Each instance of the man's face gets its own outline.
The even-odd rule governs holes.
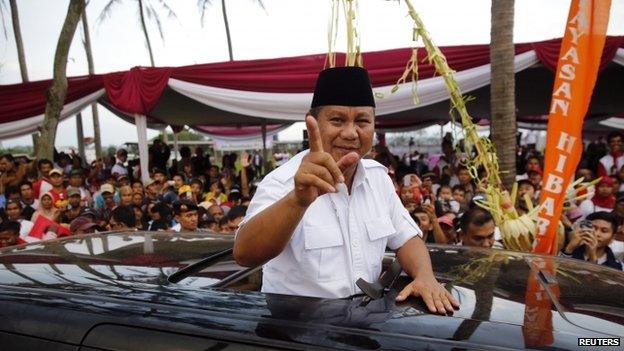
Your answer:
[[[191,184],[191,190],[192,194],[197,195],[201,193],[202,189],[201,190],[201,185],[196,183],[192,183],[194,184]]]
[[[6,205],[6,213],[9,219],[11,220],[15,220],[19,219],[21,215],[21,211],[20,207],[16,204],[12,203],[10,203]]]
[[[530,170],[534,170],[535,171],[540,169],[540,165],[539,160],[534,158],[530,158],[527,162],[525,169],[528,171]]]
[[[466,233],[462,233],[462,244],[465,246],[492,248],[494,242],[494,238],[495,226],[494,221],[490,221],[479,227],[478,227],[471,223],[468,227]]]
[[[102,192],[102,196],[106,205],[113,205],[114,203],[114,196],[112,193],[108,192],[104,192],[103,194]]]
[[[414,202],[414,195],[413,191],[411,187],[402,187],[401,190],[400,197],[404,205],[405,204],[406,204]]]
[[[132,197],[132,204],[136,206],[142,206],[143,202],[143,196],[139,193],[134,193]]]
[[[438,197],[443,200],[450,200],[453,198],[453,194],[451,188],[445,186],[440,189],[439,195]]]
[[[198,223],[198,215],[197,211],[188,211],[177,215],[176,216],[176,220],[180,223],[182,230],[184,230],[193,231],[197,229]]]
[[[518,188],[518,198],[523,200],[524,194],[528,194],[533,200],[535,194],[535,190],[533,186],[529,184],[524,184],[523,182]]]
[[[374,109],[369,106],[354,107],[346,106],[324,106],[320,111],[317,120],[318,124],[324,151],[329,153],[337,162],[344,156],[352,152],[357,152],[361,157],[367,154],[371,150],[374,132]]]
[[[419,220],[421,230],[426,232],[430,230],[431,230],[431,222],[429,217],[426,213],[420,212],[418,212],[414,214]]]
[[[183,184],[184,186],[184,180],[181,176],[177,175],[173,177],[174,187],[175,189],[179,189]]]
[[[224,213],[221,207],[216,205],[212,205],[208,210],[208,212],[215,220],[215,221],[219,222],[219,221],[222,217],[223,219]]]
[[[595,235],[598,241],[598,248],[603,248],[609,245],[613,239],[615,234],[612,227],[610,222],[601,219],[597,219],[592,221]]]
[[[212,178],[217,178],[218,176],[219,171],[218,167],[212,166],[211,166],[209,170],[209,177]]]
[[[159,182],[159,183],[164,184],[166,181],[167,180],[165,175],[161,173],[155,173],[153,177],[153,179]]]
[[[529,180],[532,181],[530,182],[536,186],[537,186],[541,183],[542,179],[542,177],[539,173],[535,172],[532,172],[529,176]]]
[[[471,177],[469,171],[466,169],[460,169],[457,175],[459,183],[463,185],[470,183],[471,179]]]
[[[39,170],[42,176],[47,178],[49,176],[49,172],[53,169],[52,166],[52,164],[47,163],[43,163],[42,165],[41,163]]]
[[[33,196],[33,191],[31,186],[27,184],[25,184],[20,187],[20,194],[23,200],[32,200]]]
[[[83,184],[83,179],[82,175],[72,175],[69,180],[69,184],[73,187],[81,187]]]
[[[132,185],[132,189],[133,193],[142,193],[143,191],[143,185],[139,182],[134,182]]]
[[[50,184],[54,187],[61,187],[63,182],[63,178],[60,174],[56,173],[53,174],[49,176]]]
[[[229,231],[233,233],[237,231],[240,224],[244,218],[243,215],[232,220],[228,220],[228,227]]]
[[[457,189],[453,191],[453,198],[460,203],[463,203],[465,199],[465,192],[458,189]]]
[[[0,247],[5,247],[10,246],[18,244],[17,243],[18,234],[8,231],[3,231],[1,232],[0,233]]]
[[[123,150],[117,152],[117,158],[123,163],[125,163],[127,159],[127,152]]]
[[[609,140],[609,146],[611,151],[614,152],[621,151],[622,149],[622,137],[620,136],[615,136],[610,139]]]
[[[80,195],[73,195],[69,197],[69,204],[74,208],[80,207],[80,203],[81,199]]]
[[[8,159],[4,158],[0,158],[0,171],[5,172],[9,171],[13,169],[13,163],[11,163]]]
[[[160,191],[160,183],[151,183],[146,189],[148,194],[152,195],[153,196],[157,195]]]

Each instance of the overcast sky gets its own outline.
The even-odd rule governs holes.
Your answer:
[[[327,52],[327,28],[330,6],[330,0],[263,0],[264,10],[253,0],[226,0],[235,60],[282,57]],[[161,41],[154,21],[147,22],[157,66],[177,66],[201,63],[228,61],[228,55],[220,1],[214,0],[208,9],[202,27],[196,0],[166,1],[177,15],[177,19],[168,18],[157,0],[143,0],[150,3],[161,15],[164,37]],[[110,17],[99,23],[97,18],[109,0],[90,0],[87,11],[90,26],[96,73],[125,70],[138,65],[149,66],[149,58],[138,19],[138,0],[122,0],[114,6]],[[437,45],[454,45],[488,43],[490,32],[490,0],[412,0],[414,5]],[[67,10],[68,0],[18,0],[18,6],[30,80],[50,79],[56,42]],[[362,51],[380,50],[410,46],[412,22],[406,15],[406,5],[402,2],[378,0],[360,0],[359,26]],[[570,0],[516,0],[514,42],[538,41],[562,36]],[[5,18],[8,40],[0,35],[0,84],[20,83],[20,75],[10,18]],[[137,140],[135,128],[100,107],[102,144],[106,146]],[[87,62],[82,44],[83,34],[80,25],[71,47],[67,69],[68,76],[87,74]],[[624,35],[624,0],[613,0],[608,35]],[[57,146],[76,145],[75,118],[60,123],[57,136]],[[32,144],[30,136],[1,141],[4,146]],[[93,136],[90,108],[83,112],[86,136]],[[299,138],[301,125],[279,135],[283,139]],[[344,52],[346,45],[338,43],[337,49]],[[150,137],[157,134],[150,131]]]

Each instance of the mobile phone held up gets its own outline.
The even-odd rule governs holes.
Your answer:
[[[581,220],[579,223],[579,228],[582,230],[591,230],[593,229],[593,225],[592,221],[588,220]]]

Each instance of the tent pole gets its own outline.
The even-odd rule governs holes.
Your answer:
[[[179,152],[179,143],[178,145],[179,138],[178,133],[175,132],[175,129],[173,132],[174,154],[174,159],[177,160],[178,160]]]
[[[142,182],[147,182],[149,179],[148,154],[147,135],[147,123],[146,116],[138,114],[134,114],[135,123],[137,130],[138,141],[140,162],[141,178]]]
[[[261,127],[262,133],[262,142],[263,148],[262,152],[263,162],[263,166],[262,173],[267,175],[268,171],[268,161],[266,143],[267,132],[266,125],[266,119],[263,118]]]
[[[77,141],[78,151],[79,155],[82,159],[82,164],[88,164],[87,160],[86,159],[84,143],[84,138],[83,123],[81,113],[79,112],[76,116]]]

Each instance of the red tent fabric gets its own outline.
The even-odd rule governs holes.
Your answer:
[[[319,71],[323,69],[326,55],[320,54],[286,58],[240,61],[165,68],[135,67],[129,71],[69,78],[66,104],[82,98],[101,89],[106,89],[106,104],[120,113],[150,115],[167,91],[167,83],[170,78],[206,86],[252,92],[279,93],[310,93],[313,89],[315,78]],[[46,89],[50,86],[51,80],[11,85],[0,85],[0,124],[44,114]],[[363,54],[364,65],[370,71],[373,87],[393,85],[404,70],[405,65],[411,54],[411,49],[394,49]],[[467,45],[465,46],[449,46],[440,48],[452,68],[458,72],[489,64],[489,45]],[[516,55],[533,50],[544,65],[554,72],[561,42],[560,38],[533,43],[516,44]],[[607,37],[601,68],[606,67],[613,59],[618,48],[624,48],[624,36]],[[426,62],[419,65],[419,79],[423,80],[434,76],[434,67]],[[235,111],[219,111],[217,106],[217,113],[228,118],[237,115]],[[419,61],[425,60],[425,50],[421,48],[418,52]],[[337,62],[344,62],[344,54],[337,54]],[[198,124],[209,124],[211,121],[205,120]]]

